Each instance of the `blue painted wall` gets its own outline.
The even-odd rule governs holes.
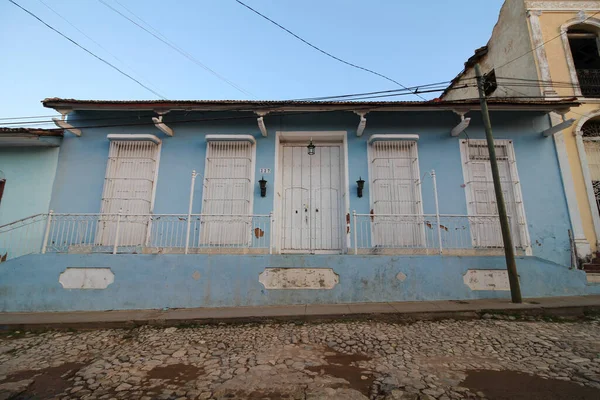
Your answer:
[[[12,147],[0,149],[0,169],[6,177],[6,184],[3,197],[0,206],[0,225],[4,224],[39,213],[44,213],[48,211],[57,165],[59,148]]]
[[[154,134],[163,139],[154,213],[187,213],[190,178],[193,168],[202,174],[196,184],[193,213],[201,213],[202,181],[206,148],[205,134],[252,134],[257,140],[257,154],[255,182],[260,178],[259,168],[270,168],[274,173],[264,176],[268,181],[267,197],[261,199],[257,183],[255,187],[254,214],[268,214],[273,208],[275,165],[275,137],[277,131],[323,131],[332,130],[348,132],[350,197],[350,209],[362,213],[369,213],[369,183],[366,184],[363,198],[356,197],[355,182],[360,175],[368,182],[367,140],[371,134],[394,133],[419,134],[418,148],[421,174],[434,168],[437,172],[441,214],[467,214],[467,209],[458,138],[450,138],[449,131],[459,120],[452,112],[377,112],[368,115],[367,129],[361,138],[355,135],[358,118],[351,112],[333,112],[264,117],[269,137],[263,138],[258,129],[255,115],[251,113],[168,113],[166,121],[175,131],[175,137],[166,137],[148,122],[152,114],[81,112],[72,114],[70,122],[77,126],[92,125],[95,117],[105,128],[85,128],[82,137],[66,136],[61,147],[51,206],[56,212],[99,212],[109,145],[106,135],[110,133]],[[496,139],[513,139],[530,236],[535,256],[566,266],[570,264],[569,244],[567,230],[571,228],[553,139],[542,137],[540,133],[549,126],[546,114],[532,112],[493,112],[491,116]],[[425,213],[434,213],[434,200],[430,178],[424,178],[422,192]],[[471,124],[466,133],[471,138],[485,138],[480,113],[471,112]],[[173,122],[178,121],[195,121],[200,119],[204,122]]]
[[[169,255],[47,254],[20,257],[0,265],[0,312],[145,309],[303,304],[319,304],[493,298],[510,298],[509,291],[472,291],[464,282],[463,277],[468,269],[505,270],[504,257],[384,256],[316,255],[312,256],[294,255],[285,256],[183,255]],[[587,285],[584,271],[566,269],[562,266],[534,257],[517,258],[518,269],[524,297],[566,296],[600,294],[600,285]],[[331,290],[267,290],[259,281],[259,275],[268,267],[322,268],[330,267],[339,277],[339,283]],[[68,267],[109,267],[114,274],[114,282],[105,289],[64,289],[59,282],[59,276]],[[403,282],[395,277],[401,272],[407,276]]]

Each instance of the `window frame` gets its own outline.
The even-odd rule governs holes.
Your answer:
[[[525,210],[521,184],[518,173],[517,163],[513,140],[507,139],[494,139],[494,146],[505,146],[510,176],[511,180],[514,184],[513,192],[517,218],[522,218],[522,221],[517,220],[517,226],[520,228],[518,234],[519,242],[517,246],[514,242],[514,247],[525,249],[526,255],[532,255],[532,251],[529,233],[527,223],[527,218]],[[470,172],[468,165],[469,161],[469,144],[487,145],[487,139],[460,139],[459,144],[465,192],[465,197],[468,216],[478,216],[473,208],[474,200],[472,192],[469,188]],[[475,246],[475,238],[472,231],[471,237],[474,248]],[[513,232],[512,236],[514,241],[515,236]]]

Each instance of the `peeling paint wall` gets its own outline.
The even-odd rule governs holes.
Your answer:
[[[295,256],[161,255],[72,255],[48,254],[26,256],[3,263],[0,267],[0,312],[102,310],[251,306],[270,305],[347,303],[496,298],[509,298],[510,292],[495,290],[472,290],[463,280],[469,270],[486,270],[501,274],[505,269],[504,257],[381,256],[355,256],[337,255]],[[517,262],[524,297],[556,296],[600,294],[600,284],[586,283],[586,274],[534,257],[518,257]],[[336,276],[338,281],[334,286],[321,289],[268,289],[258,280],[267,268],[302,270],[326,269]],[[66,268],[75,265],[80,269],[109,265],[115,280],[104,289],[64,289],[58,279]]]

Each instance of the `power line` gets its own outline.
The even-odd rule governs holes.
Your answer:
[[[86,52],[128,78],[160,98],[164,99],[166,98],[159,93],[145,85],[135,78],[120,69],[109,62],[98,56],[72,39],[67,36],[58,30],[51,26],[40,18],[14,1],[12,0],[8,0],[13,4],[21,9],[36,19],[50,29],[69,41]]]
[[[103,0],[97,0],[102,4],[111,10],[140,28],[155,38],[171,48],[216,77],[247,96],[255,97],[250,93],[218,73],[206,65],[201,62],[193,56],[169,40],[155,28],[151,27],[151,25],[136,16],[138,19],[158,33],[158,35],[135,21]],[[131,11],[127,10],[134,15]]]
[[[568,32],[562,32],[561,30],[561,33],[546,41],[525,53],[517,57],[498,67],[495,67],[496,71],[503,67],[521,58],[534,51],[548,43],[563,35],[567,33]],[[580,22],[580,24],[582,24],[596,15],[600,13],[600,11],[598,11]]]
[[[137,122],[135,123],[97,124],[93,125],[85,125],[81,126],[77,125],[75,127],[79,129],[90,128],[124,127],[131,126],[153,126],[154,122]],[[201,119],[180,120],[174,119],[164,123],[173,124],[194,122],[217,121],[235,119],[256,119],[255,115],[250,116],[232,117],[224,117]],[[258,105],[255,107],[244,106],[243,108],[234,108],[221,111],[225,112],[250,112],[262,110],[269,107],[263,105]],[[373,109],[373,105],[352,105],[351,101],[344,102],[350,108],[337,110],[335,111],[358,111],[363,110],[367,111]],[[316,113],[321,111],[296,112],[274,111],[268,115],[272,117],[277,116],[296,115]],[[132,119],[137,117],[133,116],[134,117],[83,119],[79,119],[74,122],[82,122],[104,120]],[[51,123],[54,121],[32,121],[28,124],[46,124]],[[463,101],[478,100],[478,98],[457,99],[456,101]],[[7,123],[4,125],[11,125],[22,124],[21,121],[16,123]],[[403,93],[397,95],[411,95],[411,93]],[[366,98],[376,98],[379,96],[364,97]],[[442,89],[438,89],[435,91],[442,91]],[[462,86],[456,89],[463,88]]]
[[[65,17],[55,10],[52,7],[42,0],[37,0],[41,3],[56,15],[67,23],[85,37],[110,55],[116,60],[124,65],[136,74],[142,77],[147,83],[149,80],[141,75],[141,74],[118,57],[84,32],[72,23]],[[155,89],[156,89],[156,85],[152,85]]]
[[[365,71],[385,79],[398,85],[407,90],[407,87],[395,80],[378,72],[372,70],[352,63],[344,60],[320,48],[304,39],[280,24],[273,20],[251,7],[239,0],[234,0],[238,3],[258,15],[270,22],[302,42],[325,55],[342,63],[352,67],[358,69]],[[427,100],[421,96],[417,93],[412,93],[419,97],[423,100]]]

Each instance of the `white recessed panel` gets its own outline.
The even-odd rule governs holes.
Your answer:
[[[60,275],[59,280],[64,289],[105,289],[114,282],[114,275],[110,268],[84,268],[72,267],[67,269]]]

